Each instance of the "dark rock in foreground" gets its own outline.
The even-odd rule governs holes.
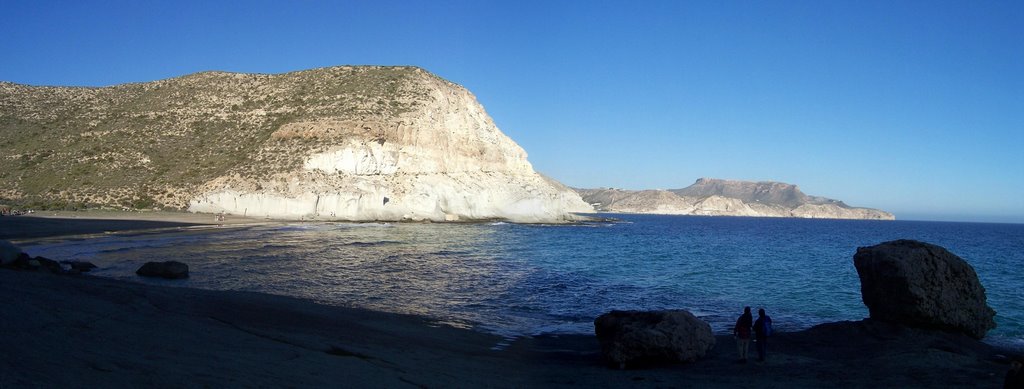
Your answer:
[[[684,310],[670,310],[666,311],[613,311],[600,316],[595,321],[595,332],[605,359],[610,365],[624,368],[628,364],[656,362],[691,362],[700,359],[714,346],[715,340],[710,325]]]
[[[9,242],[4,240],[0,240],[0,265],[8,265],[13,263],[22,253],[21,249]]]
[[[40,256],[32,257],[10,242],[5,240],[0,240],[0,268],[19,270],[39,271],[60,274],[77,274],[88,272],[93,269],[98,267],[90,262],[78,261],[63,261],[59,262]],[[63,265],[67,265],[70,269],[66,269]]]
[[[20,253],[14,261],[6,265],[2,266],[6,268],[20,270],[41,271],[55,273],[61,273],[64,271],[57,262],[41,256],[33,257],[25,253]]]
[[[41,256],[37,256],[33,258],[28,260],[27,262],[29,269],[46,271],[57,274],[64,273],[64,271],[60,264],[56,261]],[[24,258],[28,257],[27,253]]]
[[[83,261],[61,261],[61,263],[68,265],[72,271],[78,272],[82,273],[91,271],[93,269],[97,268],[97,266],[89,262]]]
[[[146,277],[160,277],[168,279],[178,279],[187,278],[189,275],[189,269],[187,264],[175,261],[168,261],[164,262],[148,262],[138,269],[135,274]]]
[[[897,240],[869,247],[859,247],[854,257],[854,264],[860,277],[862,297],[873,319],[914,327],[960,332],[977,339],[984,337],[987,331],[995,327],[994,317],[995,311],[987,305],[985,291],[972,267],[963,260],[940,246],[911,240]]]

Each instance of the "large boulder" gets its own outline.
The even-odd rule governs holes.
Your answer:
[[[665,311],[613,311],[602,315],[595,320],[595,333],[601,345],[603,355],[610,365],[625,368],[627,364],[658,362],[693,362],[704,356],[716,343],[709,324],[699,319],[689,312],[682,310],[667,310]]]
[[[0,240],[0,265],[9,265],[15,262],[19,256],[22,252],[21,249],[11,243],[10,241]]]
[[[175,261],[168,261],[164,262],[148,262],[146,263],[136,271],[136,274],[146,277],[160,277],[168,279],[176,279],[187,278],[189,275],[189,269],[187,264]]]
[[[869,247],[859,247],[854,257],[854,263],[861,281],[862,298],[870,313],[870,318],[913,327],[935,329],[963,333],[980,340],[988,331],[996,326],[994,319],[995,311],[987,305],[985,290],[972,267],[962,259],[939,246],[911,240],[897,240]]]

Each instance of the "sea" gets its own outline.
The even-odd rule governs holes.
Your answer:
[[[304,222],[185,228],[31,240],[19,243],[28,253],[61,260],[89,261],[99,266],[92,275],[143,283],[220,290],[253,291],[292,296],[327,304],[425,316],[439,323],[512,337],[545,334],[593,334],[593,319],[610,310],[686,309],[710,323],[714,332],[725,335],[744,306],[766,309],[778,331],[796,331],[827,322],[864,319],[869,314],[861,299],[860,282],[852,261],[857,248],[897,239],[914,239],[943,246],[973,266],[986,290],[989,305],[996,310],[997,327],[984,339],[990,343],[1024,350],[1024,224],[680,216],[616,214],[600,222],[559,225],[492,223],[360,223]],[[133,274],[146,261],[179,260],[190,265],[190,278],[183,280],[147,279]]]

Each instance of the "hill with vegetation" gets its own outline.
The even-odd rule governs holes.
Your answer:
[[[447,220],[496,218],[528,221],[566,218],[569,212],[592,210],[573,191],[555,186],[532,170],[524,151],[500,131],[468,90],[416,67],[341,66],[274,75],[206,72],[158,81],[102,87],[53,87],[0,83],[0,152],[4,161],[0,169],[0,203],[40,209],[74,209],[100,207],[136,209],[168,209],[231,213],[278,218],[314,218],[356,220]]]

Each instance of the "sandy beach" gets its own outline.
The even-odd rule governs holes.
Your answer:
[[[778,334],[770,339],[768,362],[738,364],[733,338],[719,335],[715,348],[702,360],[689,364],[671,364],[624,370],[607,369],[601,358],[596,338],[589,335],[523,337],[511,339],[438,324],[427,318],[324,305],[294,298],[255,293],[213,291],[157,286],[87,276],[60,275],[0,269],[0,291],[8,297],[0,307],[0,387],[198,387],[202,386],[387,387],[705,387],[1000,387],[1007,368],[1006,352],[961,335],[901,328],[870,321],[825,324],[800,332]],[[147,215],[128,220],[132,214],[105,218],[58,215],[0,218],[0,239],[18,240],[57,235],[98,233],[153,228],[175,228],[216,223],[211,215]],[[264,222],[229,218],[229,223]]]
[[[268,222],[267,220],[229,215],[219,221],[215,215],[180,212],[155,212],[93,211],[41,211],[29,215],[0,217],[0,240],[16,240],[69,235],[80,235],[141,230],[171,229],[204,226],[253,224]]]

